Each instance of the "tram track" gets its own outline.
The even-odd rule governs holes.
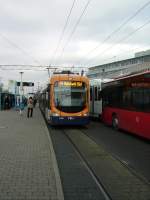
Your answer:
[[[146,184],[150,185],[150,183],[145,177],[140,174],[131,166],[124,160],[123,161],[120,157],[113,153],[107,150],[106,151],[110,154],[117,160],[125,167],[129,170],[130,170],[130,172],[138,178],[142,180],[141,181],[145,182]],[[79,129],[79,131],[80,131],[92,140],[98,145],[100,146],[100,145],[95,138],[86,133],[87,132],[82,129]],[[101,147],[102,145],[105,150],[105,146],[101,144]]]
[[[116,156],[115,156],[104,148],[104,145],[98,144],[94,138],[89,136],[87,132],[81,128],[77,127],[61,127],[61,129],[57,127],[53,128],[52,127],[48,130],[54,132],[53,136],[54,138],[57,131],[61,132],[59,136],[65,136],[65,140],[72,146],[74,153],[68,156],[76,154],[79,160],[78,161],[83,163],[84,167],[88,172],[97,186],[101,192],[100,199],[97,194],[92,196],[92,200],[97,200],[101,199],[110,200],[124,200],[128,199],[149,200],[150,198],[150,186],[149,182],[138,175],[124,162]],[[68,186],[63,186],[67,188],[67,189],[64,189],[67,197],[66,200],[70,200],[74,199],[74,194],[72,197],[70,190],[71,185],[73,184],[73,193],[76,192],[76,187],[80,188],[82,184],[78,184],[71,182],[71,184],[63,180],[63,182]],[[56,148],[56,158],[58,153],[57,150],[61,147],[61,152],[64,148],[64,144],[57,143],[59,144],[53,146],[60,146]],[[119,173],[115,178],[114,168],[115,164],[119,169]],[[62,161],[68,157],[66,154],[64,158],[59,155],[57,157],[61,157],[59,162],[62,163]],[[66,175],[63,171],[64,169],[60,170],[62,174],[63,179],[66,179]],[[90,198],[85,197],[85,193],[80,195],[82,200]],[[90,143],[93,143],[93,146],[98,146],[92,150]],[[76,173],[75,178],[78,177],[80,183],[80,175]],[[106,160],[108,156],[110,161],[107,164]],[[68,165],[66,163],[65,167],[65,172]],[[77,164],[73,163],[73,168]],[[77,160],[72,160],[73,162],[77,162]],[[67,193],[69,187],[69,196]],[[105,167],[109,167],[105,171]],[[88,141],[88,146],[86,142],[86,141]],[[91,190],[90,193],[94,193]],[[127,178],[127,183],[125,182]],[[101,152],[98,150],[101,149]],[[68,154],[68,149],[67,152]],[[86,189],[85,190],[87,193]]]
[[[78,199],[85,200],[111,200],[111,199],[103,190],[95,177],[91,171],[87,166],[85,162],[77,150],[69,139],[64,131],[64,129],[55,127],[55,128],[49,126],[49,132],[52,139],[54,149],[60,173],[61,180],[63,188],[64,195],[64,199],[67,200],[74,200]]]
[[[94,172],[86,160],[83,156],[81,152],[80,152],[78,148],[68,135],[66,131],[65,130],[64,128],[62,131],[67,138],[70,142],[74,148],[74,149],[76,153],[82,161],[85,167],[86,168],[93,179],[102,193],[105,199],[106,200],[112,200],[112,199],[105,189],[103,185]]]
[[[108,152],[104,151],[106,150],[98,144],[82,130],[78,129],[72,129],[66,128],[68,129],[63,129],[62,131],[66,136],[70,142],[74,147],[79,156],[83,159],[86,166],[93,176],[108,199],[113,199],[117,200],[122,199],[132,199],[132,195],[133,196],[137,199],[146,200],[150,199],[150,186],[148,182],[139,176],[130,169],[126,164],[122,162],[117,158],[112,155]]]

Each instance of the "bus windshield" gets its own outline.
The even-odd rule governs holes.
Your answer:
[[[54,87],[54,100],[56,108],[60,110],[60,111],[72,113],[76,112],[80,112],[81,111],[85,108],[86,104],[86,99],[87,89],[85,83],[78,81],[58,81],[60,82],[55,82]]]

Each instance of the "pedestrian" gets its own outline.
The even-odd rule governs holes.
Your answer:
[[[28,107],[27,112],[27,116],[28,118],[33,116],[33,98],[31,97],[29,97],[27,104],[27,109]]]
[[[35,108],[37,101],[35,97],[33,101],[34,108]]]
[[[8,96],[6,94],[4,101],[4,109],[6,110],[10,108],[10,101]]]

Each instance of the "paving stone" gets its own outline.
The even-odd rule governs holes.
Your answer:
[[[37,107],[34,111],[34,118],[27,118],[25,111],[21,117],[18,112],[14,110],[0,112],[0,127],[5,127],[0,129],[0,199],[7,200],[11,199],[16,200],[26,199],[45,200],[57,200],[61,198],[58,195],[58,188],[57,184],[55,171],[53,163],[52,154],[50,150],[50,145],[47,133],[46,132],[46,125],[40,112]]]

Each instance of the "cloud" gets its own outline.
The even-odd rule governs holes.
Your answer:
[[[88,0],[83,0],[81,1],[77,0],[69,20],[67,28],[65,31],[64,37],[56,54],[55,51],[66,20],[73,1],[67,0],[62,1],[58,0],[53,1],[51,0],[21,0],[5,0],[0,8],[0,33],[23,49],[28,54],[25,54],[10,44],[0,36],[0,58],[1,64],[37,64],[34,60],[38,60],[40,64],[45,65],[54,64],[70,66],[75,65],[87,66],[90,57],[98,55],[96,56],[91,63],[92,65],[102,62],[102,59],[109,59],[114,56],[119,57],[131,57],[134,53],[134,47],[140,50],[148,48],[150,46],[149,41],[149,37],[150,25],[148,25],[135,34],[127,40],[119,43],[119,40],[129,34],[148,20],[149,16],[149,6],[144,9],[132,20],[117,33],[112,36],[105,44],[101,45],[106,38],[141,7],[148,1],[140,0],[134,1],[128,0],[124,1],[116,0],[105,0],[107,1],[92,0],[71,39],[66,47],[63,45],[65,45],[83,9]],[[24,76],[28,79],[28,77],[36,81],[42,77],[41,80],[45,81],[45,75],[38,73],[26,71]],[[112,45],[116,46],[109,50],[105,55],[101,56],[101,52],[105,51],[105,49]],[[12,71],[12,78],[17,79],[18,75],[18,71]],[[101,46],[94,52],[88,55],[88,52],[98,45]],[[3,80],[8,78],[8,74],[0,71]],[[65,48],[62,58],[60,57],[63,47]],[[52,62],[50,61],[54,54],[55,59]],[[130,50],[130,54],[126,52]]]

